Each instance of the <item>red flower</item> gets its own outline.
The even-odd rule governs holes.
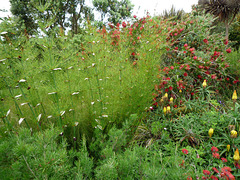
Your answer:
[[[133,16],[136,20],[137,16],[136,15]]]
[[[238,81],[238,80],[236,80],[232,82],[234,83],[232,84],[236,84]]]
[[[183,51],[184,55],[186,52],[187,51]]]
[[[224,43],[226,46],[228,44],[228,40],[225,40]]]
[[[227,160],[226,158],[225,158],[221,158],[221,159],[223,163],[228,161]]]
[[[173,88],[171,85],[169,88],[170,91],[174,89]]]
[[[213,174],[210,178],[213,180],[217,180],[219,179],[215,176]]]
[[[228,81],[231,79],[227,78],[225,79]]]
[[[187,179],[188,180],[192,180],[192,177],[188,176]]]
[[[136,55],[134,51],[131,55],[134,56]]]
[[[186,149],[182,149],[182,151],[184,154],[188,154],[188,150]]]
[[[189,44],[184,44],[184,47],[187,47],[188,45]]]
[[[234,164],[237,169],[240,169],[240,165],[236,162]]]
[[[206,39],[202,40],[205,42],[203,43],[209,44],[208,40]]]
[[[210,171],[206,170],[203,170],[203,174],[206,175],[210,175]]]
[[[219,151],[218,148],[213,146],[211,149],[212,152],[218,152]]]
[[[174,66],[169,67],[173,70],[174,68]]]
[[[193,59],[196,60],[197,60],[197,56],[194,56]]]
[[[227,49],[226,50],[227,53],[231,53],[231,49],[229,48]]]
[[[214,172],[219,173],[219,171],[214,167],[212,168]]]
[[[189,75],[185,72],[184,75],[185,77]]]
[[[126,22],[122,22],[123,29],[124,28],[127,26]]]
[[[175,50],[178,50],[178,47],[175,47]]]
[[[217,159],[220,159],[220,155],[218,153],[214,152],[213,154],[212,152],[212,156]]]

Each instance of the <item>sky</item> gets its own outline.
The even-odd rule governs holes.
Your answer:
[[[137,15],[139,18],[145,16],[147,11],[148,12],[149,12],[151,16],[160,14],[165,10],[170,10],[173,4],[176,10],[180,9],[179,10],[183,9],[185,12],[189,12],[191,11],[191,7],[193,4],[197,4],[198,0],[131,0],[131,3],[134,4],[133,15]],[[1,12],[0,10],[0,17],[5,17],[11,15],[10,10],[10,5],[9,0],[0,0],[0,9],[5,9],[9,11],[7,12]],[[90,4],[91,0],[86,0],[86,3]]]

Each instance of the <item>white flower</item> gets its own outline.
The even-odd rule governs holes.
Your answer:
[[[26,82],[26,80],[25,79],[21,79],[21,80],[18,81],[20,82]]]
[[[3,31],[5,32],[1,32],[0,34],[3,35],[7,34],[9,32]]]
[[[102,115],[102,117],[106,117],[107,119],[108,115]]]
[[[36,107],[40,105],[42,103],[38,103],[36,106]]]
[[[52,115],[50,115],[46,118],[52,118]]]
[[[79,92],[73,92],[72,95],[80,94],[79,93]]]
[[[95,53],[93,53],[93,56],[95,56]]]
[[[96,64],[94,63],[92,63],[92,67],[95,67]]]
[[[74,111],[74,109],[69,109],[69,112]]]
[[[0,62],[2,62],[6,60],[7,59],[4,59],[0,60]]]
[[[65,113],[65,111],[61,111],[60,114],[60,116],[63,116]]]
[[[20,125],[25,118],[20,118],[19,122],[19,126]]]
[[[79,122],[75,122],[75,126],[78,126]]]
[[[91,102],[91,105],[94,105],[94,102]]]
[[[6,115],[6,117],[9,115],[10,111],[10,109],[9,109]]]
[[[58,93],[56,92],[52,92],[47,94],[49,94],[50,95]]]
[[[52,69],[56,71],[57,70],[63,70],[60,68],[56,68]]]
[[[88,80],[90,78],[85,78],[85,80]]]
[[[67,69],[73,69],[73,66],[72,66]]]
[[[25,103],[21,103],[20,105],[22,106],[28,104],[27,102]]]
[[[102,130],[102,126],[98,125],[96,126],[101,130]]]
[[[16,95],[15,98],[18,98],[22,96],[22,94],[18,95]]]
[[[37,116],[37,121],[39,122],[41,118],[42,114],[39,114],[38,118]]]

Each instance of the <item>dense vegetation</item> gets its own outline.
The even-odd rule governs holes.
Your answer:
[[[0,138],[0,175],[5,179],[200,179],[240,179],[239,150],[240,139],[239,132],[240,114],[239,97],[239,53],[230,46],[234,43],[225,39],[224,33],[218,33],[214,31],[213,24],[215,20],[211,15],[203,13],[195,6],[191,13],[172,18],[147,16],[139,19],[135,14],[130,22],[126,22],[111,24],[100,29],[88,22],[79,34],[65,36],[62,30],[54,28],[45,36],[32,36],[15,28],[8,20],[1,23],[5,30],[1,32],[0,65]]]

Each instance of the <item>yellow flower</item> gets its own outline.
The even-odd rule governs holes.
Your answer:
[[[171,111],[171,110],[170,106],[167,106],[167,113],[170,113]]]
[[[239,156],[239,150],[237,148],[236,151],[235,150],[233,158],[235,161],[239,161],[240,157]]]
[[[182,93],[182,90],[180,88],[179,93]]]
[[[166,92],[164,96],[166,98],[168,98],[168,94]]]
[[[205,79],[204,82],[203,81],[202,85],[204,88],[207,86],[207,83]]]
[[[173,103],[173,97],[170,98],[170,103]]]
[[[227,148],[228,153],[230,150],[230,145],[228,143]]]
[[[237,94],[235,89],[232,97],[232,100],[237,100]]]
[[[231,136],[232,138],[236,138],[237,136],[237,131],[233,130],[231,132]]]
[[[214,130],[213,128],[210,128],[208,132],[210,139],[212,137]]]
[[[167,110],[167,108],[165,106],[163,109],[164,114],[166,114]]]

